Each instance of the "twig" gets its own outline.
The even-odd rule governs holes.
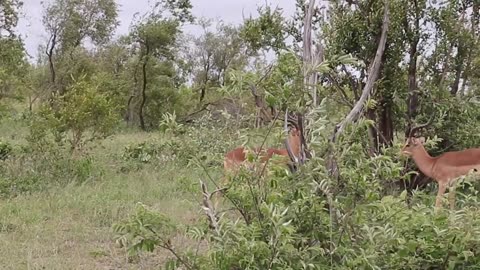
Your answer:
[[[220,232],[218,224],[218,219],[216,211],[211,200],[212,197],[215,193],[225,189],[218,189],[211,193],[209,193],[205,184],[202,180],[199,180],[202,191],[203,197],[202,204],[203,202],[203,207],[202,207],[209,220],[210,226],[210,227],[214,229],[218,236]]]
[[[147,229],[157,237],[159,238],[161,242],[159,245],[161,247],[171,252],[177,259],[181,263],[189,270],[193,270],[194,269],[192,265],[188,262],[186,261],[174,250],[172,245],[169,239],[167,240],[166,240],[162,237],[155,231],[149,227],[146,227]]]
[[[237,203],[225,193],[222,195],[225,196],[236,208],[239,211],[247,225],[250,224],[249,220],[245,214],[241,209]],[[218,190],[220,190],[220,188],[218,185],[208,172],[207,168],[204,165],[197,157],[194,157],[199,165],[204,171],[206,173],[207,177],[214,185],[217,189]]]

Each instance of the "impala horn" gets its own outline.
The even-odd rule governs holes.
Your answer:
[[[409,133],[409,138],[410,138],[414,135],[415,135],[416,132],[421,129],[429,126],[432,124],[435,117],[434,116],[436,115],[432,115],[432,116],[428,122],[424,124],[419,125],[411,128],[410,132]]]

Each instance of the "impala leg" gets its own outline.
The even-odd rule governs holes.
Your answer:
[[[450,183],[448,198],[451,211],[452,210],[454,210],[455,206],[456,187],[456,182],[455,180]]]
[[[439,181],[439,189],[437,194],[436,199],[435,207],[436,209],[441,208],[442,204],[442,197],[446,191],[447,185],[446,183],[440,183]]]

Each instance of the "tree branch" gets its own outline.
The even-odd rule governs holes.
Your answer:
[[[369,76],[361,95],[360,98],[344,120],[341,121],[336,127],[333,135],[331,139],[332,142],[335,142],[337,138],[344,130],[347,124],[353,122],[357,121],[363,112],[365,103],[372,93],[374,88],[374,84],[376,81],[379,75],[382,59],[384,52],[387,38],[387,34],[389,22],[389,16],[388,1],[385,1],[384,16],[383,20],[381,37],[379,42],[374,60],[370,67],[368,72]]]

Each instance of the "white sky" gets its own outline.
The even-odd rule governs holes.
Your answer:
[[[205,17],[209,18],[220,19],[227,23],[233,23],[237,24],[242,22],[242,13],[246,18],[251,14],[256,17],[257,11],[257,7],[269,3],[283,8],[283,12],[286,17],[292,17],[295,8],[295,4],[294,0],[191,0],[193,7],[193,14],[198,17]],[[32,57],[36,56],[38,45],[45,43],[46,37],[41,20],[43,7],[40,0],[23,0],[24,6],[22,11],[23,15],[19,23],[18,31],[24,39],[27,51]],[[116,0],[119,5],[119,17],[120,24],[115,34],[123,34],[127,33],[134,14],[139,11],[142,14],[146,12],[151,5],[149,0]],[[187,26],[185,31],[193,34],[200,33],[197,27]]]

